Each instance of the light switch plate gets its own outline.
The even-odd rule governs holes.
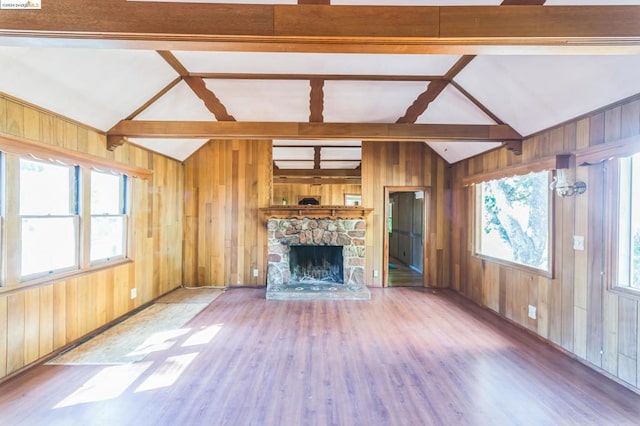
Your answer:
[[[574,235],[573,240],[573,246],[574,250],[583,250],[585,249],[584,240],[584,236],[578,235]]]

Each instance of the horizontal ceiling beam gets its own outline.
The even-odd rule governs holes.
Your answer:
[[[345,178],[354,177],[361,177],[361,169],[277,169],[272,172],[274,177],[324,177],[341,177]]]
[[[361,178],[352,178],[330,177],[315,177],[311,178],[299,177],[281,177],[273,176],[273,183],[290,184],[306,184],[311,185],[334,184],[340,184],[357,185],[361,184]]]
[[[246,5],[158,2],[137,2],[122,0],[60,0],[43,2],[41,10],[4,10],[0,16],[0,45],[79,46],[99,48],[137,48],[161,50],[232,50],[297,52],[442,53],[467,54],[504,53],[532,53],[545,54],[575,52],[586,53],[609,52],[634,54],[640,52],[640,6],[404,6]]]
[[[122,120],[108,132],[108,136],[117,136],[147,138],[200,138],[223,139],[290,139],[294,140],[311,139],[317,140],[328,139],[354,139],[370,141],[492,141],[521,140],[522,136],[508,125],[485,125],[378,123],[307,123],[285,122],[245,122],[167,121]]]
[[[207,79],[225,79],[248,80],[301,80],[305,81],[310,80],[350,81],[372,81],[395,82],[426,82],[434,80],[443,79],[445,76],[427,75],[384,75],[354,74],[266,74],[244,73],[201,73],[195,72],[188,75]]]

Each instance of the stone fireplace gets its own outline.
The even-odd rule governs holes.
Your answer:
[[[337,299],[370,300],[370,293],[366,287],[364,270],[365,260],[365,236],[366,224],[364,219],[320,218],[272,218],[267,221],[268,244],[267,299],[289,300],[294,299]]]

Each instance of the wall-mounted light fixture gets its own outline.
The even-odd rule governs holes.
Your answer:
[[[568,168],[557,168],[556,173],[551,184],[550,185],[550,189],[556,192],[558,196],[563,197],[572,196],[578,194],[583,194],[586,190],[586,183],[581,181],[576,182],[572,182],[568,175]]]

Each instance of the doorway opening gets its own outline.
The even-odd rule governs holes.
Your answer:
[[[428,218],[430,192],[428,187],[404,186],[406,187],[385,187],[385,229],[383,263],[383,287],[408,286],[423,287],[428,285],[428,250],[427,237],[429,233],[427,216]]]

